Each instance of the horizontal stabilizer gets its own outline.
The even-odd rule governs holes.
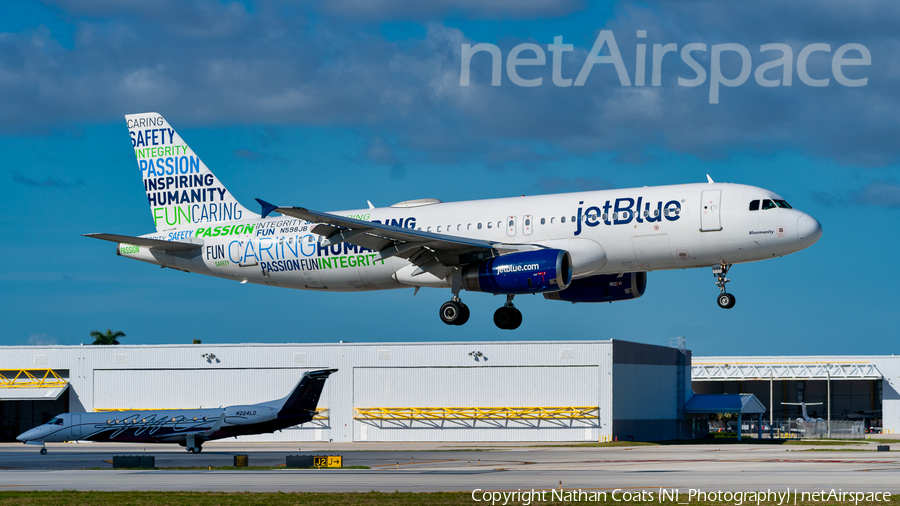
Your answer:
[[[153,248],[158,250],[171,251],[186,251],[202,247],[202,241],[196,243],[176,241],[169,241],[113,234],[95,233],[83,234],[84,236],[108,241],[118,243],[122,243]]]

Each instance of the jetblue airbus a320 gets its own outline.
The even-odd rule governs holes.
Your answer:
[[[712,267],[720,293],[717,299],[720,308],[733,308],[736,298],[726,291],[726,275],[733,264],[764,260],[796,252],[814,244],[822,234],[821,224],[767,189],[737,184],[708,183],[609,190],[447,203],[432,198],[404,201],[388,207],[322,213],[302,207],[278,207],[259,199],[261,215],[242,207],[160,114],[148,113],[125,116],[157,232],[136,237],[110,234],[86,234],[91,237],[116,242],[118,255],[174,269],[270,286],[325,291],[357,291],[428,287],[449,288],[453,296],[439,310],[441,320],[448,325],[462,325],[469,319],[469,309],[459,298],[463,290],[507,295],[506,304],[495,311],[493,321],[500,329],[516,329],[523,318],[512,302],[516,295],[542,293],[546,299],[573,302],[609,302],[638,298],[645,292],[648,271]]]

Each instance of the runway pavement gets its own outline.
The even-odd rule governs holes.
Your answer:
[[[718,445],[648,446],[608,448],[534,447],[529,444],[371,443],[342,444],[228,443],[206,443],[202,454],[189,454],[178,446],[119,444],[48,444],[49,454],[40,456],[37,447],[18,444],[0,444],[0,490],[183,490],[206,491],[417,491],[527,490],[559,488],[594,490],[678,489],[685,494],[689,489],[716,490],[799,490],[888,491],[900,494],[900,452],[875,452],[875,442],[862,442],[858,445],[817,447],[827,451],[808,451],[814,447],[770,445]],[[250,466],[273,466],[285,463],[285,456],[298,454],[343,455],[345,466],[365,465],[369,470],[166,470],[170,467],[207,466],[231,466],[235,454],[249,454]],[[111,470],[112,455],[141,455],[155,455],[157,470]]]

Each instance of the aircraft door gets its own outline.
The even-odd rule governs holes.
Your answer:
[[[706,190],[702,192],[701,201],[701,232],[718,231],[722,230],[720,214],[721,194],[721,190]]]
[[[516,216],[508,216],[507,221],[507,235],[511,237],[516,235]]]
[[[523,218],[523,233],[526,235],[531,235],[533,230],[533,215],[525,215]]]
[[[73,440],[79,439],[81,435],[81,415],[77,414],[73,414],[71,417],[71,436]]]

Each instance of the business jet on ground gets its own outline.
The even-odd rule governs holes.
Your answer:
[[[137,237],[111,234],[85,234],[118,243],[118,255],[169,268],[268,286],[325,291],[358,291],[430,287],[450,289],[452,297],[440,307],[440,320],[449,325],[463,325],[469,318],[469,309],[460,298],[462,290],[507,295],[506,303],[494,312],[494,322],[500,329],[516,329],[523,318],[512,302],[516,295],[542,293],[547,300],[575,302],[609,302],[638,298],[645,292],[648,271],[712,267],[719,290],[718,306],[731,309],[736,298],[725,290],[731,265],[780,257],[811,246],[822,234],[821,224],[769,190],[746,185],[713,183],[649,187],[445,203],[432,198],[405,201],[386,207],[320,213],[303,207],[279,207],[258,199],[261,215],[242,207],[160,114],[148,113],[125,116],[157,232]]]
[[[251,405],[239,405],[222,408],[79,413],[66,413],[58,415],[46,423],[23,433],[16,438],[26,444],[42,444],[40,454],[46,454],[45,442],[88,441],[159,443],[176,443],[186,447],[189,452],[198,453],[202,452],[202,444],[207,441],[243,435],[267,433],[308,422],[314,417],[319,399],[326,380],[336,369],[306,372],[292,391],[282,399]]]

